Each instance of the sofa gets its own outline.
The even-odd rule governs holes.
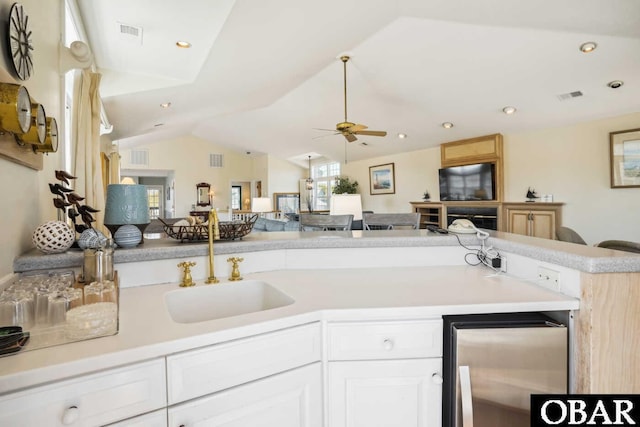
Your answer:
[[[270,219],[259,217],[254,224],[252,231],[252,233],[257,232],[263,232],[286,231],[300,231],[300,225],[298,221],[285,221]]]

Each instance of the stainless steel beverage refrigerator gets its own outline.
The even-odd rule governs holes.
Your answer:
[[[443,395],[443,427],[518,427],[530,425],[530,394],[567,394],[568,380],[568,338],[567,327],[540,313],[515,313],[511,314],[493,314],[444,316]]]

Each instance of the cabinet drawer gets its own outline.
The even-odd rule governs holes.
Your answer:
[[[442,356],[442,319],[436,320],[402,321],[368,322],[328,323],[328,354],[329,360],[357,360],[438,357]]]
[[[170,356],[167,357],[168,392],[169,405],[180,402],[234,386],[320,360],[321,354],[319,322],[302,326],[264,334]]]
[[[6,395],[0,397],[0,425],[7,426],[90,426],[103,425],[162,408],[166,406],[164,358],[110,370],[23,391]]]

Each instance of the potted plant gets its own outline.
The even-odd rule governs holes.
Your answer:
[[[426,190],[423,195],[423,200],[425,201],[429,201],[430,199],[430,195],[428,190]]]
[[[333,194],[356,194],[358,189],[358,181],[352,181],[347,177],[340,177],[335,180],[337,181],[333,190]]]

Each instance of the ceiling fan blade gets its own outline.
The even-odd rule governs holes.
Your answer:
[[[349,142],[353,142],[357,140],[356,136],[350,133],[344,133],[344,135],[347,141]]]
[[[336,132],[336,129],[332,129],[320,128],[313,128],[314,130],[327,131]]]
[[[387,132],[385,131],[374,131],[362,130],[364,131],[359,131],[353,132],[359,135],[375,136],[379,136],[383,137],[387,135]]]
[[[357,124],[353,126],[352,125],[349,129],[349,132],[354,133],[367,129],[367,126],[361,124]]]
[[[316,139],[323,138],[330,136],[338,135],[341,133],[339,132],[335,132],[331,134],[326,134],[317,136],[312,138],[312,139]]]

